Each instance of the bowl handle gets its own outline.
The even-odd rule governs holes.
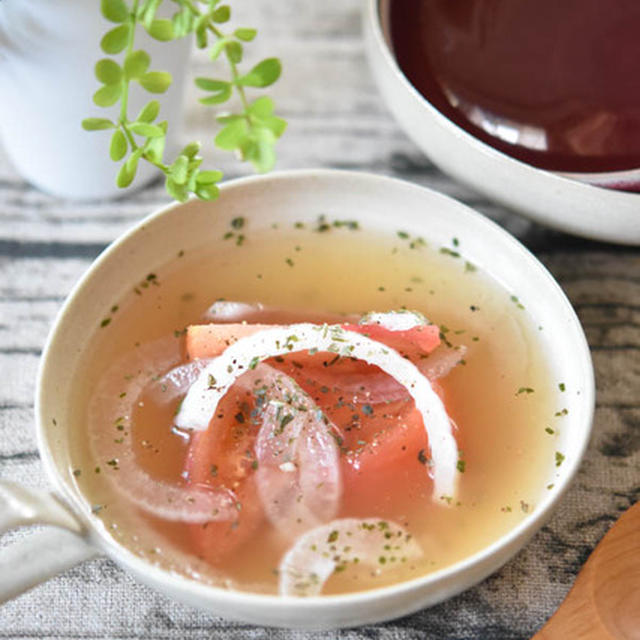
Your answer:
[[[79,563],[96,555],[98,551],[86,540],[84,526],[53,494],[46,491],[29,489],[12,482],[0,480],[0,534],[16,527],[34,524],[46,524],[56,528],[42,530],[20,539],[0,551],[0,604],[12,598]]]

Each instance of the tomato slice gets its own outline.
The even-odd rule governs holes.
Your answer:
[[[264,521],[264,514],[260,503],[254,476],[256,467],[254,446],[259,427],[251,420],[251,412],[254,407],[252,394],[234,387],[222,400],[206,431],[198,432],[193,435],[187,459],[186,471],[190,482],[232,491],[237,500],[237,518],[231,521],[219,522],[211,521],[202,525],[190,525],[189,530],[198,555],[213,564],[218,564],[245,544]]]
[[[344,488],[342,513],[346,515],[368,517],[374,504],[377,512],[391,512],[399,496],[410,499],[431,497],[432,485],[428,472],[429,456],[428,438],[420,414],[405,391],[396,399],[369,403],[366,399],[366,388],[369,382],[394,384],[393,378],[383,375],[379,368],[350,358],[336,358],[335,354],[299,352],[283,358],[272,358],[267,362],[295,379],[337,427],[335,435],[341,450],[341,468]],[[207,430],[194,435],[189,456],[188,471],[191,481],[229,489],[235,492],[239,505],[237,521],[221,523],[213,522],[191,528],[193,539],[201,556],[215,564],[243,545],[265,521],[253,473],[255,469],[254,444],[260,425],[251,422],[252,394],[232,388],[221,403]],[[389,345],[410,359],[419,358],[433,351],[440,343],[438,327],[430,325],[399,331],[392,331],[378,325],[344,325],[345,329],[353,330]],[[215,357],[236,340],[273,325],[225,324],[189,326],[186,345],[190,359]],[[364,397],[353,393],[353,382],[362,383]],[[351,386],[347,392],[340,385],[348,382]]]

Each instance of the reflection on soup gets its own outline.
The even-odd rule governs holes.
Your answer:
[[[561,403],[564,382],[549,379],[539,335],[515,293],[504,290],[463,257],[464,250],[454,238],[450,247],[434,247],[402,230],[393,238],[362,230],[358,224],[323,221],[238,238],[237,233],[211,251],[180,252],[171,264],[141,276],[140,286],[112,307],[78,376],[77,394],[87,399],[83,438],[74,453],[74,478],[114,539],[152,562],[210,584],[257,592],[304,596],[369,589],[420,576],[456,562],[496,540],[534,510],[562,457],[553,444],[563,417]]]

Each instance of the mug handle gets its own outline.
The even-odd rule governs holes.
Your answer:
[[[98,554],[97,549],[88,543],[83,525],[52,493],[41,490],[28,489],[11,481],[0,480],[0,534],[17,527],[35,524],[49,525],[56,528],[36,532],[0,550],[0,603],[5,602],[61,572]]]

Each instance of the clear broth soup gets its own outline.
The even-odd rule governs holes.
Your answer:
[[[204,536],[207,525],[181,522],[149,514],[118,488],[121,463],[95,452],[95,433],[113,440],[114,446],[130,446],[135,464],[153,479],[178,488],[188,485],[193,431],[174,428],[174,417],[180,399],[165,404],[144,393],[130,400],[131,411],[115,417],[90,410],[106,374],[120,358],[153,352],[154,340],[175,345],[160,369],[155,358],[122,376],[121,385],[106,402],[116,405],[139,388],[131,387],[133,378],[149,385],[184,360],[185,327],[203,322],[204,314],[213,301],[223,299],[268,305],[280,310],[272,320],[289,322],[299,309],[306,315],[346,314],[405,309],[417,310],[440,327],[442,341],[467,348],[462,362],[439,382],[448,414],[455,421],[459,454],[457,495],[434,500],[422,449],[416,457],[426,480],[416,487],[409,477],[388,488],[379,484],[362,498],[344,495],[338,517],[364,517],[399,523],[422,548],[422,557],[394,565],[379,558],[380,567],[352,564],[332,574],[321,593],[334,594],[375,588],[427,574],[461,560],[497,540],[535,509],[562,457],[554,447],[562,419],[562,381],[551,379],[539,338],[542,327],[535,326],[514,292],[506,291],[464,258],[464,248],[453,238],[450,247],[439,248],[401,231],[395,237],[367,231],[356,225],[323,221],[270,230],[252,238],[250,231],[237,231],[208,251],[180,252],[174,261],[151,274],[140,274],[140,286],[113,304],[77,377],[77,396],[86,400],[87,420],[75,440],[70,473],[115,540],[152,563],[209,584],[260,593],[277,593],[280,559],[294,541],[285,539],[265,518],[241,541],[224,554],[208,553],[204,545],[216,545],[216,534],[234,538],[233,526],[222,530],[216,522]],[[211,460],[212,477],[227,462]],[[255,467],[250,450],[246,458]]]

